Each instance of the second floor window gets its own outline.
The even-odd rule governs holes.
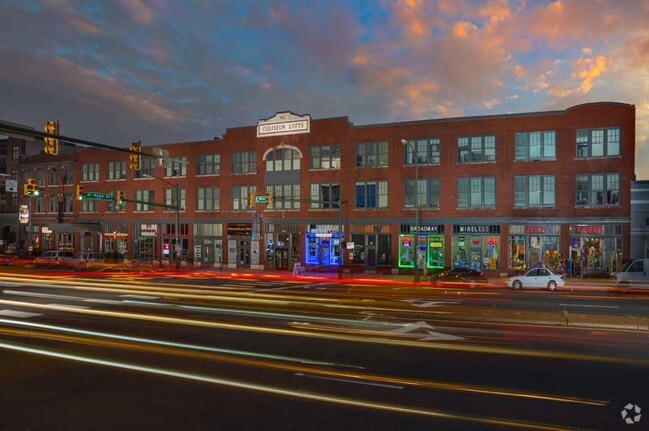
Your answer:
[[[135,190],[135,200],[137,201],[135,204],[135,211],[154,211],[154,206],[155,198],[153,190]]]
[[[99,181],[99,163],[87,163],[82,165],[82,174],[81,181]]]
[[[355,208],[387,208],[388,204],[388,185],[387,181],[368,181],[366,182],[357,182],[355,185]]]
[[[495,177],[469,177],[467,178],[457,178],[457,208],[463,209],[474,208],[495,208]]]
[[[272,204],[267,205],[267,209],[300,209],[300,184],[275,184],[266,186],[266,193],[271,193],[272,199]]]
[[[165,189],[164,192],[165,206],[165,211],[176,211],[176,187],[171,189]],[[179,198],[179,211],[184,211],[186,207],[185,204],[186,190],[178,188]]]
[[[515,134],[515,160],[552,160],[556,159],[556,154],[555,131],[539,131],[535,132],[520,132]]]
[[[236,211],[240,211],[251,210],[255,208],[255,203],[251,207],[249,204],[249,193],[256,194],[256,186],[233,186],[231,189],[231,193],[230,200],[231,198],[230,206],[231,210]]]
[[[492,162],[496,160],[495,136],[491,135],[486,136],[480,136],[462,137],[458,138],[458,163],[473,163]]]
[[[555,176],[531,175],[533,176],[514,176],[514,208],[520,208],[545,207],[555,207]]]
[[[313,202],[310,203],[310,208],[316,209],[335,208],[339,208],[339,204],[337,203],[340,199],[340,185],[332,183],[320,183],[318,184],[311,184],[311,194],[310,198]]]
[[[436,165],[440,165],[440,140],[437,138],[428,138],[424,139],[419,139],[409,140],[407,144],[404,144],[404,165],[413,165],[417,164],[422,165],[427,165],[431,164]]]
[[[12,147],[12,160],[18,160],[20,156],[20,146],[16,145],[15,145],[13,146]]]
[[[415,180],[404,180],[404,208],[415,208],[416,204],[420,208],[439,208],[440,204],[440,183],[439,179],[419,179],[417,190],[415,190]]]
[[[620,155],[620,128],[607,128],[605,129],[582,129],[576,131],[576,158],[602,157],[611,157]]]
[[[198,187],[197,190],[197,210],[202,211],[212,211],[219,210],[220,206],[220,193],[218,187]]]
[[[619,174],[615,173],[607,173],[609,174],[576,175],[576,207],[582,207],[620,206],[620,187]]]
[[[385,140],[381,142],[365,142],[356,144],[356,167],[379,167],[388,166],[388,144]]]
[[[197,175],[216,175],[220,174],[220,154],[208,154],[204,155],[197,155]]]
[[[231,172],[235,174],[256,173],[256,155],[255,151],[248,151],[246,152],[237,152],[232,154],[231,167]]]
[[[324,145],[314,146],[310,148],[311,156],[311,169],[339,169],[341,165],[340,145],[336,144],[332,144],[330,145]]]
[[[97,210],[97,201],[93,199],[85,199],[79,202],[81,202],[81,212],[96,212]]]
[[[108,163],[108,180],[112,180],[125,179],[126,177],[126,161],[112,161]]]

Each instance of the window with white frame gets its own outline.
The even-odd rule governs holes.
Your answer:
[[[81,206],[81,210],[79,211],[86,213],[92,213],[97,211],[97,201],[93,199],[85,199],[81,201],[80,200]]]
[[[440,202],[440,183],[439,179],[419,179],[417,183],[417,190],[415,190],[415,179],[404,180],[404,208],[415,208],[416,205],[420,208],[439,208]]]
[[[555,207],[555,176],[551,175],[531,175],[529,176],[514,176],[514,208],[520,208]]]
[[[315,183],[311,185],[310,208],[315,209],[320,209],[339,208],[340,194],[340,184],[336,183]]]
[[[313,146],[310,148],[311,158],[311,169],[340,169],[341,163],[340,145],[336,144],[331,144],[329,145],[323,145]]]
[[[473,163],[492,162],[496,160],[495,136],[491,135],[484,136],[458,137],[458,163]]]
[[[356,144],[356,167],[379,167],[388,166],[388,145],[387,141],[382,141],[380,142],[365,142]]]
[[[440,165],[440,138],[421,138],[419,139],[412,139],[405,143],[404,144],[404,164],[412,166],[415,165]]]
[[[220,189],[217,187],[198,187],[197,190],[197,211],[215,211],[220,209]]]
[[[230,196],[231,197],[230,208],[234,211],[245,211],[254,209],[255,207],[254,202],[252,206],[249,205],[249,193],[256,194],[256,186],[232,186]]]
[[[153,211],[154,207],[155,197],[154,190],[135,190],[135,201],[137,201],[135,204],[135,211]]]
[[[36,196],[38,197],[33,197],[31,198],[33,203],[34,212],[37,213],[44,213],[45,211],[45,205],[46,205],[44,196]]]
[[[176,188],[169,189],[165,189],[164,191],[165,211],[176,211]],[[179,188],[178,190],[180,202],[179,203],[179,211],[184,211],[186,207],[186,190]]]
[[[15,145],[13,146],[12,147],[12,160],[18,160],[20,156],[20,147],[19,145]]]
[[[576,199],[575,203],[577,207],[595,207],[616,206],[620,206],[620,185],[619,174],[615,173],[606,173],[602,174],[581,174],[576,176]]]
[[[236,152],[232,154],[231,163],[231,171],[233,174],[237,174],[256,173],[256,151],[247,151],[245,152]]]
[[[197,175],[220,175],[220,154],[204,154],[197,156]]]
[[[279,209],[296,210],[300,208],[300,184],[274,184],[266,186],[266,193],[271,193],[271,204],[266,205],[266,209],[278,210]]]
[[[495,177],[467,177],[457,179],[457,208],[495,208]]]
[[[48,205],[48,212],[51,213],[58,213],[59,201],[59,197],[57,196],[49,196]]]
[[[620,127],[612,128],[590,129],[580,129],[576,131],[576,158],[582,158],[616,157],[620,155]]]
[[[126,177],[126,161],[112,161],[108,163],[108,180],[112,180],[125,179]]]
[[[300,171],[300,153],[292,148],[275,148],[266,154],[266,171],[269,172],[296,171]]]
[[[81,181],[99,181],[99,163],[86,163],[82,165],[82,174]]]
[[[134,171],[134,178],[148,178],[153,177],[154,164],[155,160],[147,157],[142,157],[140,161],[140,169]]]
[[[168,165],[165,170],[165,177],[185,177],[187,174],[187,156],[174,156],[170,161]]]
[[[534,132],[519,132],[515,133],[515,160],[519,161],[532,160],[556,160],[556,135],[555,131],[536,131]]]
[[[366,208],[370,209],[375,208],[387,208],[388,204],[388,181],[367,181],[363,182],[355,182],[355,208]]]

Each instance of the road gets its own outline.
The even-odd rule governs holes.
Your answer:
[[[423,288],[402,283],[342,281],[312,278],[234,277],[224,274],[187,274],[175,277],[129,273],[110,275],[42,272],[33,274],[0,274],[0,374],[3,390],[0,394],[0,429],[48,430],[129,429],[321,430],[374,429],[380,430],[621,429],[627,425],[621,413],[628,404],[634,405],[625,417],[636,419],[635,406],[649,410],[649,333],[645,326],[649,316],[648,295],[611,293],[603,289],[577,287],[558,292],[536,291],[515,292],[504,289]],[[649,419],[640,415],[634,429],[645,429]]]

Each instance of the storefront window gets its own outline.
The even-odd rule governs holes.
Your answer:
[[[468,267],[476,271],[497,270],[500,268],[499,253],[499,237],[483,236],[454,236],[453,241],[453,267]]]

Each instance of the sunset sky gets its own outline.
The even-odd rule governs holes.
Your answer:
[[[282,110],[319,118],[346,116],[356,125],[426,119],[564,109],[577,104],[596,101],[617,101],[636,105],[636,172],[638,179],[649,179],[649,1],[639,0],[509,0],[193,0],[0,0],[0,119],[41,128],[47,120],[58,118],[64,135],[121,147],[141,138],[144,145],[206,139],[222,135],[227,127],[249,126]]]

